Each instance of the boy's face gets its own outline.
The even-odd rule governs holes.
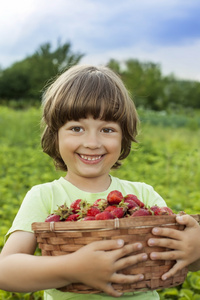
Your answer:
[[[120,125],[118,123],[111,121],[106,121],[98,119],[95,120],[91,115],[87,118],[76,121],[69,121],[58,130],[58,142],[60,154],[68,169],[67,176],[69,181],[77,185],[81,179],[92,178],[107,178],[111,168],[119,158],[121,151],[122,133]]]

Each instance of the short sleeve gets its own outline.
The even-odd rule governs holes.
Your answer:
[[[34,222],[43,222],[49,213],[50,213],[51,207],[50,203],[51,195],[47,192],[49,191],[44,192],[41,187],[42,186],[35,186],[27,193],[15,218],[12,225],[7,234],[6,237],[13,232],[17,230],[32,232],[31,225]]]

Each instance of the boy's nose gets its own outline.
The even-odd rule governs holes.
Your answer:
[[[94,149],[99,148],[101,147],[101,143],[100,139],[97,134],[91,133],[89,135],[88,133],[85,137],[84,135],[84,140],[83,144],[85,148],[89,148]]]

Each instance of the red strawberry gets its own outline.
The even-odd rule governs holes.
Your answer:
[[[132,200],[136,202],[137,205],[138,203],[138,206],[142,208],[143,207],[145,206],[143,202],[139,200],[137,196],[132,194],[128,194],[123,198],[126,200]]]
[[[132,213],[131,217],[141,216],[145,216],[152,215],[152,213],[148,210],[143,208],[139,208],[141,209],[135,211],[135,212]]]
[[[73,201],[70,206],[70,210],[71,209],[73,213],[78,213],[76,212],[82,211],[83,214],[85,210],[87,210],[88,205],[87,202],[81,199],[76,199],[78,200]]]
[[[102,198],[95,200],[95,202],[93,204],[94,206],[98,206],[99,202],[100,202],[105,199],[100,199]]]
[[[127,208],[130,209],[135,208],[133,207],[138,207],[138,204],[133,200],[129,199],[125,199],[124,202],[125,203],[127,204]]]
[[[169,215],[173,215],[174,214],[172,210],[168,207],[162,207],[162,214],[164,212]]]
[[[157,205],[153,205],[155,206],[150,207],[150,211],[151,210],[153,215],[160,215],[161,214],[160,207],[157,206]]]
[[[152,213],[155,215],[172,215],[174,214],[172,210],[168,207],[159,207],[156,205],[154,206],[153,206],[149,209],[154,212]]]
[[[95,219],[98,220],[103,220],[114,219],[114,217],[111,213],[107,211],[104,211],[100,213],[95,216]]]
[[[68,207],[66,204],[66,202],[64,205],[58,206],[57,210],[54,211],[55,214],[59,215],[61,220],[63,220],[67,218],[72,212],[73,211],[69,208]]]
[[[80,211],[80,202],[83,200],[80,199],[76,199],[78,200],[73,201],[70,206],[70,208],[71,208],[73,213],[75,213],[79,211]]]
[[[97,205],[104,203],[102,204],[107,204],[107,200],[103,198],[100,198],[96,200],[93,204],[95,206],[99,206]]]
[[[87,216],[82,219],[81,220],[85,221],[96,220],[95,217],[96,216]]]
[[[125,213],[126,209],[122,207],[117,207],[111,211],[111,214],[116,218],[123,218]]]
[[[102,211],[107,207],[108,203],[106,199],[97,199],[93,204],[93,206],[96,206]]]
[[[123,199],[123,196],[121,192],[117,190],[114,190],[112,191],[108,194],[107,199],[108,203],[111,205],[119,204]]]
[[[95,206],[91,206],[87,211],[87,216],[95,216],[97,214],[101,212],[99,208]]]
[[[47,217],[45,220],[45,222],[60,222],[61,220],[60,221],[60,216],[55,214],[51,214],[48,216]]]
[[[77,221],[80,217],[80,215],[76,213],[77,214],[72,214],[67,217],[65,221]]]
[[[106,207],[105,210],[105,211],[109,211],[110,212],[114,210],[117,206],[115,205],[110,205]]]

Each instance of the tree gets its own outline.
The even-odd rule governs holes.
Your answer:
[[[123,67],[124,68],[120,67],[120,63],[116,61],[112,60],[108,63],[108,66],[118,73],[128,89],[137,106],[141,106],[157,110],[163,109],[165,104],[163,94],[163,84],[161,71],[159,65],[149,62],[142,63],[137,60],[129,59],[124,62]]]
[[[0,98],[9,100],[14,99],[18,100],[21,99],[31,99],[40,100],[43,87],[45,86],[50,79],[55,77],[59,73],[68,68],[76,64],[80,61],[84,54],[76,53],[72,53],[70,43],[65,43],[62,45],[58,42],[57,48],[53,51],[50,43],[46,43],[40,46],[36,52],[32,55],[27,57],[23,60],[15,63],[10,67],[6,69],[1,71],[0,82]]]

